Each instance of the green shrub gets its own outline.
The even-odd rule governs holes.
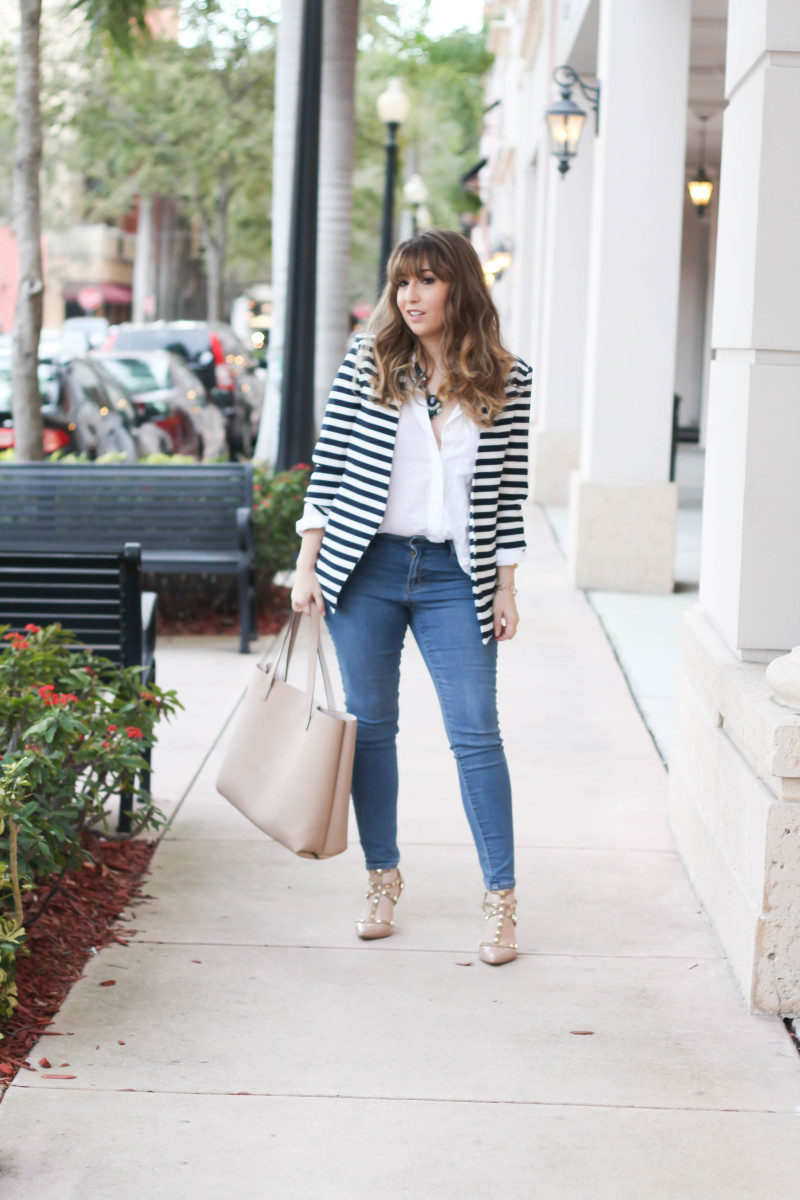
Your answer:
[[[311,469],[308,464],[299,463],[287,471],[274,473],[268,464],[254,462],[254,519],[257,569],[269,582],[277,571],[294,569],[300,544],[294,523],[302,516],[304,496],[309,482]]]
[[[0,654],[0,739],[4,748],[0,761],[0,1019],[7,1017],[14,1005],[14,958],[24,940],[22,897],[49,876],[77,865],[82,860],[81,835],[90,828],[108,830],[106,808],[126,785],[140,802],[135,811],[136,828],[159,828],[164,816],[135,782],[146,763],[142,752],[154,743],[156,724],[181,706],[174,691],[165,691],[153,684],[143,688],[138,667],[124,668],[75,645],[77,638],[57,625],[41,628],[29,624],[23,634],[7,632],[9,626],[0,626],[4,648]]]

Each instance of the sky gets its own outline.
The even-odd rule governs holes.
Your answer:
[[[472,30],[479,31],[482,27],[484,0],[431,0],[431,32],[447,33],[456,28],[467,26]]]

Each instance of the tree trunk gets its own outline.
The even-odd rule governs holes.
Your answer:
[[[269,336],[266,385],[254,457],[258,460],[275,463],[280,415],[287,288],[287,280],[299,66],[303,8],[300,2],[290,3],[283,1],[277,33],[271,212],[271,253],[270,280],[272,288],[272,323]]]
[[[350,328],[349,274],[355,117],[355,73],[358,19],[358,0],[326,0],[324,25],[320,154],[315,385],[315,416],[319,428],[332,384],[346,350]]]
[[[224,285],[227,254],[228,232],[228,210],[232,192],[225,186],[221,186],[216,200],[213,217],[210,221],[204,213],[201,219],[201,234],[203,243],[206,280],[207,311],[206,316],[207,321],[222,321],[224,302]]]
[[[40,183],[42,139],[40,101],[40,40],[41,0],[20,0],[21,23],[16,82],[17,129],[13,174],[13,210],[19,260],[19,280],[13,327],[12,382],[16,459],[20,461],[35,461],[44,458],[41,400],[38,382],[38,348],[41,330],[43,305],[43,272],[41,248]]]
[[[358,17],[358,0],[326,0],[323,28],[323,53],[318,240],[315,412],[319,424],[332,381],[344,355],[349,331],[349,303],[348,286],[354,128],[354,78]],[[271,212],[271,243],[272,324],[269,343],[266,389],[255,453],[257,460],[274,462],[277,445],[283,365],[289,239],[302,12],[301,3],[283,4],[278,32],[273,152],[273,182]]]
[[[152,319],[156,315],[151,306],[155,293],[154,283],[155,275],[154,204],[152,196],[140,196],[138,204],[133,279],[132,318],[134,322],[140,323]]]

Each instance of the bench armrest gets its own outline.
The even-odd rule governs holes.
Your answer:
[[[248,558],[252,558],[254,551],[254,527],[252,509],[248,507],[238,507],[236,513],[237,527],[239,538],[239,548],[247,554]]]

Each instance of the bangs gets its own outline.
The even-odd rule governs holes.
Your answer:
[[[451,282],[453,275],[449,270],[444,256],[437,244],[423,235],[399,247],[396,256],[392,256],[387,269],[387,278],[393,287],[397,288],[401,279],[411,275],[418,278],[423,274],[424,265],[427,261],[429,271],[443,281]]]

